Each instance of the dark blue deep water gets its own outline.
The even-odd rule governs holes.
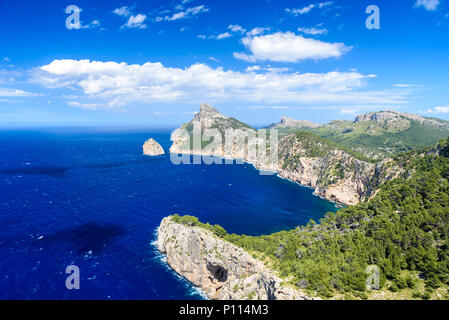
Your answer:
[[[155,231],[163,217],[175,213],[196,215],[200,220],[222,225],[228,232],[252,235],[266,234],[304,224],[311,218],[317,220],[326,212],[336,210],[335,205],[312,195],[311,190],[274,176],[263,176],[249,164],[237,165],[173,165],[168,156],[153,158],[142,156],[142,143],[151,137],[159,141],[167,151],[170,145],[169,133],[156,133],[118,129],[47,129],[32,131],[0,131],[0,299],[202,299],[201,294],[166,266],[152,243],[155,239]],[[65,268],[72,264],[78,265],[81,275],[81,290],[67,290],[65,286]]]

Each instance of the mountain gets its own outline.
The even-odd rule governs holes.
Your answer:
[[[281,121],[276,123],[274,123],[267,127],[267,129],[293,129],[291,130],[306,128],[314,128],[319,127],[319,124],[314,123],[307,120],[296,120],[291,118],[285,117],[281,117]]]
[[[378,163],[352,149],[318,136],[313,133],[295,130],[296,133],[280,135],[278,146],[278,161],[274,163],[255,158],[249,153],[250,147],[257,143],[259,139],[249,139],[246,135],[257,133],[253,128],[235,119],[223,115],[209,105],[202,105],[199,112],[195,115],[193,120],[175,131],[172,135],[173,143],[169,151],[173,153],[211,155],[224,158],[241,159],[254,164],[257,169],[277,172],[280,176],[309,187],[314,188],[316,194],[323,198],[347,205],[354,205],[374,195],[380,184],[399,173],[401,169],[390,165],[388,161],[383,161]],[[195,124],[202,129],[203,137],[205,129],[217,129],[220,138],[219,145],[212,149],[208,148],[210,140],[203,141],[194,147],[194,133],[193,129]],[[238,129],[230,147],[224,143],[226,129]],[[285,120],[283,125],[296,124],[300,122]],[[271,154],[271,148],[267,145],[266,154]]]
[[[316,295],[324,298],[343,299],[449,299],[449,139],[433,147],[413,151],[399,155],[390,165],[404,168],[399,174],[382,184],[375,196],[357,205],[341,209],[335,213],[328,213],[317,223],[311,220],[306,226],[269,235],[252,237],[243,235],[228,234],[221,226],[201,223],[195,217],[171,217],[170,222],[182,225],[171,228],[183,230],[182,234],[189,236],[198,233],[197,228],[208,230],[208,237],[215,237],[213,243],[220,243],[220,249],[208,253],[207,259],[214,262],[213,268],[208,268],[213,278],[213,271],[220,269],[224,275],[228,266],[232,266],[232,275],[249,273],[246,265],[232,264],[228,261],[238,262],[240,254],[236,255],[221,249],[230,243],[242,249],[275,273],[280,275],[282,285],[305,293],[309,297]],[[267,299],[259,286],[261,275],[250,271],[249,275],[255,280],[248,285],[255,292],[245,298]],[[199,243],[206,247],[202,240],[208,238],[201,233],[199,238],[184,239],[181,233],[171,233],[170,243]],[[198,246],[190,247],[184,245],[185,252],[172,252],[171,261],[180,261],[198,251]],[[315,152],[323,152],[324,144]],[[239,284],[235,292],[242,292]],[[160,237],[159,241],[167,241],[164,237]]]
[[[399,153],[417,148],[429,146],[449,136],[449,122],[443,120],[394,111],[380,111],[357,116],[354,121],[336,121],[313,128],[305,130],[349,148],[367,157],[374,159],[384,159]]]
[[[196,123],[201,130],[202,135],[201,138],[201,148],[205,147],[209,144],[208,139],[205,139],[204,134],[207,129],[216,129],[219,131],[222,141],[225,141],[225,135],[227,129],[241,130],[243,134],[234,136],[234,141],[237,141],[244,136],[244,132],[257,132],[252,127],[235,119],[235,118],[224,116],[214,108],[207,104],[202,104],[199,111],[190,122],[183,125],[172,133],[171,140],[173,143],[170,149],[170,153],[189,154],[194,154],[198,153],[203,154],[207,153],[203,150],[197,150],[199,146],[194,146],[194,126]],[[218,150],[212,150],[206,154],[223,157],[225,156],[235,158],[243,157],[244,150],[230,150],[228,155],[223,146]]]
[[[266,267],[280,275],[284,287],[304,292],[307,297],[318,295],[325,298],[364,299],[449,299],[449,139],[448,121],[392,111],[382,111],[357,116],[354,121],[336,121],[314,128],[301,128],[280,138],[278,145],[278,164],[253,162],[258,169],[277,171],[280,176],[313,188],[318,196],[349,205],[335,213],[328,213],[317,223],[312,221],[306,226],[265,236],[253,237],[226,233],[220,226],[201,223],[191,217],[173,217],[170,222],[186,225],[182,229],[184,234],[191,234],[195,231],[188,228],[198,227],[208,230],[224,241],[243,249],[254,258],[264,263]],[[230,126],[253,132],[252,128],[236,120],[222,115],[215,109],[204,107],[195,117],[204,127],[217,128],[222,132]],[[220,257],[220,252],[208,253],[207,260],[215,262],[208,271],[227,270],[221,263],[238,257]],[[248,297],[266,298],[264,291],[254,283],[249,283],[253,291]],[[369,285],[377,290],[367,291],[367,270],[374,270],[375,280]],[[169,241],[184,242],[174,234]],[[171,260],[182,259],[176,251]],[[239,274],[245,270],[233,269],[233,274]],[[187,246],[187,257],[193,254]],[[188,129],[193,123],[182,126]],[[255,279],[261,275],[250,274]],[[237,287],[236,292],[246,292]],[[372,160],[375,156],[384,160]],[[197,243],[191,238],[188,243]]]

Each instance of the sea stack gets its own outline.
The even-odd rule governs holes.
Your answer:
[[[143,148],[143,154],[149,156],[155,156],[164,155],[165,153],[163,148],[162,147],[158,142],[151,138],[144,143]]]

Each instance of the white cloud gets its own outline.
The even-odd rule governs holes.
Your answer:
[[[340,43],[330,43],[303,37],[290,32],[283,33],[279,32],[273,34],[253,37],[248,36],[242,39],[242,44],[251,52],[251,56],[245,53],[234,53],[235,58],[252,62],[260,60],[263,61],[288,62],[297,62],[308,59],[320,60],[330,58],[337,58],[341,56],[352,48]]]
[[[316,4],[311,4],[305,7],[301,8],[286,8],[285,11],[295,16],[306,14],[312,11],[313,9],[317,8],[321,9],[325,7],[327,7],[333,4],[333,2],[331,1],[327,1],[325,2],[324,2]]]
[[[282,72],[270,70],[263,72],[240,72],[219,68],[212,68],[207,65],[198,63],[186,68],[170,68],[158,63],[149,62],[142,65],[130,65],[126,63],[92,61],[86,60],[56,60],[34,71],[32,82],[50,88],[67,88],[69,94],[77,94],[85,102],[78,107],[118,107],[133,103],[147,104],[176,102],[181,103],[199,103],[203,101],[232,101],[247,102],[311,104],[336,103],[341,104],[401,104],[406,97],[397,92],[363,90],[366,80],[375,75],[362,75],[356,71],[319,73]]]
[[[404,88],[411,88],[416,87],[420,87],[423,85],[413,84],[394,84],[393,87]]]
[[[130,7],[124,6],[120,8],[116,8],[116,9],[112,11],[117,15],[125,17],[127,17],[131,15],[131,12],[129,8]]]
[[[449,106],[437,106],[432,109],[428,109],[424,112],[422,113],[435,114],[449,113]]]
[[[173,21],[177,20],[184,19],[194,16],[201,13],[205,13],[209,11],[209,8],[208,8],[203,5],[198,6],[185,9],[181,6],[176,8],[181,11],[179,11],[170,16],[160,17],[156,17],[155,20],[156,22],[167,21]]]
[[[261,67],[263,66],[253,65],[255,66],[250,66],[245,69],[247,73],[248,72],[251,72],[266,71],[274,73],[279,73],[288,72],[292,70],[289,68],[279,68],[268,66],[270,65]]]
[[[299,26],[298,31],[308,35],[324,35],[328,33],[328,31],[326,28],[318,29],[320,28],[310,27],[312,28],[304,27],[300,27]]]
[[[87,103],[73,102],[68,102],[68,105],[72,107],[75,107],[80,108],[86,110],[98,110],[102,108],[99,104],[93,103],[85,104]]]
[[[270,28],[268,27],[257,27],[255,28],[254,28],[248,32],[247,33],[248,36],[256,36],[264,33],[265,32],[270,30]]]
[[[24,101],[22,100],[18,100],[4,99],[0,99],[0,103],[12,104],[17,103],[24,103]]]
[[[230,32],[225,32],[213,37],[214,39],[219,40],[220,40],[232,37],[232,34],[228,33]]]
[[[354,114],[358,111],[355,109],[342,109],[340,112],[340,114],[346,115],[347,114]]]
[[[220,60],[212,56],[211,56],[207,58],[210,60],[218,63],[222,62]]]
[[[427,10],[430,11],[435,11],[440,3],[440,1],[438,0],[417,0],[415,4],[415,6],[416,8],[423,7]]]
[[[143,29],[147,27],[146,23],[145,25],[144,23],[147,18],[147,16],[143,14],[139,14],[135,15],[131,15],[128,20],[128,21],[124,26],[123,24],[122,28],[134,28]]]
[[[235,32],[245,33],[246,29],[245,29],[239,25],[229,25],[228,28],[230,31]]]
[[[35,96],[37,95],[30,92],[29,92],[17,89],[5,88],[0,87],[0,97],[28,97]]]
[[[123,7],[114,9],[113,12],[114,13],[119,16],[126,17],[128,18],[128,22],[121,26],[122,30],[124,28],[133,28],[144,29],[148,26],[144,23],[147,18],[147,15],[143,14],[132,15],[130,7],[124,6]]]
[[[234,58],[245,61],[252,63],[255,63],[257,60],[254,56],[246,54],[247,53],[238,52],[234,52],[233,54]]]

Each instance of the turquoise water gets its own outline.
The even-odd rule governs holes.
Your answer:
[[[334,204],[314,196],[311,190],[275,176],[262,176],[251,164],[233,165],[173,165],[168,155],[154,158],[143,156],[141,147],[144,141],[153,136],[167,151],[170,145],[169,132],[152,132],[148,130],[102,129],[48,129],[0,132],[0,299],[202,299],[202,294],[168,268],[152,243],[155,239],[155,231],[163,217],[176,213],[196,215],[202,221],[222,225],[228,232],[251,235],[267,234],[285,229],[291,229],[312,219],[318,220],[325,212],[337,210]],[[65,286],[65,267],[72,264],[78,265],[81,273],[81,290],[67,290]]]

